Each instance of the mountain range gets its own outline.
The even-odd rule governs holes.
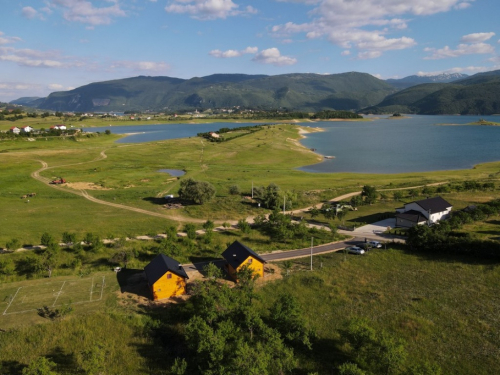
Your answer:
[[[396,112],[426,114],[485,114],[500,113],[500,70],[468,76],[463,74],[444,74],[433,76],[411,76],[400,79],[381,80],[369,74],[354,72],[326,75],[303,73],[276,75],[217,74],[187,79],[141,76],[123,79],[92,83],[69,91],[55,92],[44,98],[21,98],[10,103],[56,111],[95,112],[152,111],[171,112],[185,110],[199,110],[236,107],[269,110],[275,109],[311,112],[323,110],[349,110],[367,113],[391,113]]]

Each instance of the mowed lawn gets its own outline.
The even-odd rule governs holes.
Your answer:
[[[68,304],[72,306],[77,313],[101,309],[104,301],[118,288],[115,273],[110,272],[104,273],[100,272],[93,275],[80,278],[76,276],[39,279],[4,284],[0,286],[0,326],[4,328],[42,322],[46,319],[38,317],[37,310],[45,306],[56,309]]]

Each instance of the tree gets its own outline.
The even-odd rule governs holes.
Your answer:
[[[399,191],[394,191],[393,195],[393,199],[396,201],[400,201],[403,197],[403,193],[402,192],[398,190]]]
[[[364,199],[365,203],[369,204],[373,204],[376,200],[378,195],[377,192],[376,188],[373,186],[367,185],[363,186],[363,187],[361,195]]]
[[[276,184],[272,183],[271,182],[264,190],[263,194],[261,198],[263,204],[265,208],[274,209],[279,208],[280,204],[280,189]]]
[[[188,178],[181,181],[180,186],[178,193],[180,198],[192,201],[198,204],[202,204],[209,201],[215,197],[215,187],[211,184],[207,182],[201,181],[196,181],[192,178]]]
[[[50,234],[48,232],[44,232],[41,237],[41,244],[44,246],[49,247],[53,247],[58,246],[58,244],[54,237]]]
[[[186,223],[184,227],[184,231],[187,233],[187,237],[190,239],[196,239],[196,226],[192,223]]]
[[[246,234],[250,233],[251,229],[250,225],[246,221],[245,219],[240,219],[238,222],[238,227],[241,231],[241,232]]]
[[[62,242],[66,244],[67,245],[71,245],[76,242],[76,234],[74,233],[64,232],[62,236]]]
[[[293,295],[287,293],[279,296],[273,305],[270,310],[270,317],[273,327],[279,331],[283,338],[293,343],[299,343],[310,349],[312,349],[311,339],[315,334],[307,327],[301,310],[298,301]]]
[[[53,369],[57,366],[54,362],[42,356],[30,362],[30,364],[22,370],[22,375],[58,375]]]
[[[0,273],[1,273],[8,276],[13,275],[15,272],[15,267],[16,269],[14,262],[11,258],[2,258],[4,259],[0,259]]]
[[[15,239],[11,239],[10,241],[6,243],[6,248],[9,250],[16,250],[21,247],[21,245],[20,241],[16,238]]]
[[[107,352],[102,344],[96,343],[91,347],[79,353],[77,357],[77,362],[79,366],[84,373],[88,375],[100,375],[105,368],[105,365]]]
[[[239,195],[241,193],[240,188],[238,185],[231,185],[229,188],[229,193],[232,195]]]

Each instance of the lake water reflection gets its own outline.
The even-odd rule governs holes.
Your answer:
[[[301,143],[322,155],[334,156],[335,158],[316,164],[299,168],[304,171],[316,173],[344,172],[367,173],[394,173],[462,169],[472,168],[475,164],[500,160],[500,126],[475,126],[466,124],[479,120],[480,116],[409,116],[408,118],[396,119],[383,118],[365,122],[349,122],[348,121],[307,123],[300,124],[306,126],[321,127],[325,132],[310,133]],[[197,133],[217,130],[223,127],[231,128],[249,125],[248,123],[211,123],[209,124],[175,124],[107,127],[84,129],[90,131],[104,131],[108,129],[117,134],[136,133],[117,141],[121,143],[138,143],[196,136]],[[484,120],[500,122],[500,116],[481,116]]]

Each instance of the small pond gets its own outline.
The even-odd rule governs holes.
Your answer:
[[[161,169],[157,172],[167,173],[174,177],[180,177],[184,175],[185,175],[186,172],[182,170],[174,169]]]

